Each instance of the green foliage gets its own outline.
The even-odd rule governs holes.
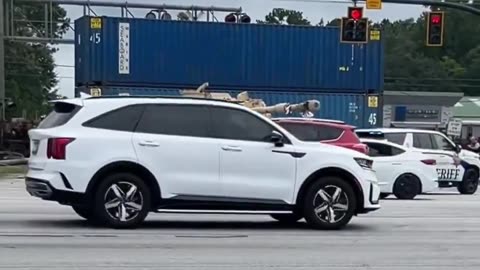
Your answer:
[[[7,108],[7,117],[17,117],[21,116],[26,112],[26,116],[30,118],[45,113],[48,109],[46,101],[57,95],[54,87],[58,84],[57,77],[54,71],[54,64],[53,53],[57,50],[54,48],[45,44],[26,42],[5,41],[5,48],[6,90],[6,97],[11,99],[17,105],[12,108]],[[36,4],[28,2],[24,4],[19,3],[15,3],[14,16],[15,21],[12,35],[34,37],[50,37],[60,38],[67,30],[69,21],[66,17],[66,11],[54,3],[53,8],[53,22],[49,22],[45,23],[45,4]]]
[[[311,25],[310,21],[303,17],[303,12],[301,12],[293,10],[289,10],[281,8],[275,8],[265,17],[265,21],[263,21],[257,20],[257,23],[279,24],[296,25]]]
[[[467,95],[480,95],[480,80],[478,76],[480,72],[480,17],[463,11],[448,8],[430,7],[431,10],[441,10],[445,12],[445,22],[444,47],[425,47],[426,31],[426,13],[421,14],[419,18],[412,18],[393,22],[386,19],[376,23],[371,22],[371,25],[381,30],[382,38],[385,43],[385,90],[410,91],[446,91],[463,92]],[[285,21],[291,24],[311,25],[308,20],[304,19],[302,13],[297,11],[280,9],[274,9],[265,19],[264,23],[280,24]],[[341,20],[337,18],[329,22],[320,21],[316,26],[339,26]]]

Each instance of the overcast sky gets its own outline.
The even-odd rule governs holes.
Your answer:
[[[261,19],[274,8],[284,8],[302,11],[307,19],[314,23],[318,23],[322,17],[325,22],[341,16],[346,16],[347,11],[347,7],[352,5],[350,2],[342,0],[234,0],[145,0],[128,0],[129,3],[137,2],[142,3],[169,4],[208,6],[238,7],[251,16],[253,21]],[[60,82],[58,86],[60,94],[73,98],[74,93],[74,50],[73,45],[59,45],[60,51],[55,54],[56,65],[60,65],[56,69]],[[422,6],[391,4],[383,4],[382,10],[365,10],[365,16],[371,18],[374,22],[387,18],[391,20],[405,19],[419,16],[426,8]],[[69,6],[63,6],[67,11],[67,15],[72,21],[83,15],[83,10],[81,7]],[[99,15],[114,16],[120,16],[120,9],[114,8],[94,8],[95,13]],[[146,10],[136,10],[133,15],[140,17],[144,17]],[[73,31],[66,34],[68,38],[73,38]],[[218,13],[219,21],[226,14]],[[116,1],[110,0],[112,2],[126,2],[122,0]],[[175,16],[175,12],[170,13]]]

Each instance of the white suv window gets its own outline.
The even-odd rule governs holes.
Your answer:
[[[147,105],[142,117],[137,126],[136,132],[169,135],[200,137],[209,137],[210,114],[209,113],[207,107],[198,105],[161,104],[163,105]]]
[[[436,147],[436,149],[441,150],[450,151],[454,151],[456,150],[452,143],[450,142],[444,137],[438,134],[431,134],[432,137]]]
[[[415,148],[424,149],[433,149],[431,150],[437,149],[434,145],[434,144],[430,135],[431,134],[425,133],[413,133],[413,145]]]
[[[133,132],[143,112],[144,107],[140,105],[130,105],[111,111],[96,117],[84,123],[83,126],[87,127],[96,128],[107,129],[112,130]]]
[[[388,141],[396,144],[403,145],[405,140],[406,134],[407,133],[385,133],[384,136]]]
[[[251,141],[266,142],[274,129],[274,127],[254,115],[242,110],[223,107],[211,107],[213,130],[213,137],[225,139]]]
[[[38,128],[43,129],[52,128],[64,125],[82,108],[73,104],[61,102],[58,102],[54,104],[52,112],[39,124]]]
[[[401,154],[405,152],[404,150],[388,145],[385,144],[368,142],[367,144],[369,148],[369,155],[373,157],[378,157],[393,156]]]

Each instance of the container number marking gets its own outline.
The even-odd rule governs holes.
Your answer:
[[[370,113],[369,119],[368,120],[369,124],[373,126],[376,125],[377,119],[377,114],[375,113]]]
[[[95,44],[99,44],[101,41],[101,33],[95,33],[90,36],[90,41],[94,43]]]
[[[90,21],[90,28],[93,29],[101,29],[102,27],[102,19],[100,18],[91,18]]]

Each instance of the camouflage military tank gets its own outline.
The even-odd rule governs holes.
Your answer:
[[[208,83],[205,83],[196,89],[192,90],[180,90],[180,95],[186,97],[205,98],[209,99],[222,100],[243,105],[268,117],[275,113],[285,114],[288,115],[294,113],[298,113],[303,117],[313,117],[313,112],[318,111],[320,107],[320,102],[317,100],[309,100],[299,103],[294,104],[286,103],[280,103],[268,106],[262,99],[256,99],[250,98],[247,91],[239,93],[236,97],[232,97],[228,92],[210,92],[206,90]]]

